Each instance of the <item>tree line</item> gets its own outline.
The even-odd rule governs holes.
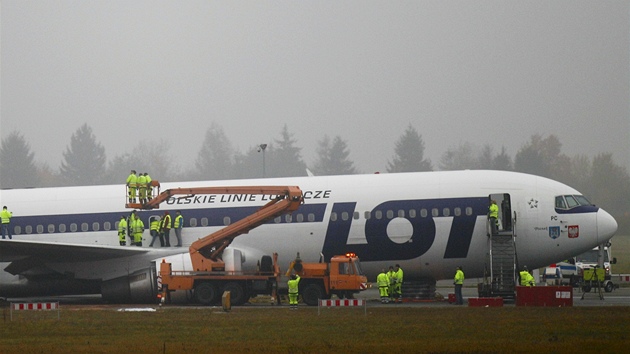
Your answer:
[[[139,142],[133,151],[107,159],[105,150],[88,125],[84,124],[74,132],[63,154],[61,165],[56,169],[36,161],[28,143],[20,132],[14,131],[2,140],[0,152],[0,188],[47,187],[110,184],[122,183],[131,169],[146,172],[163,182],[178,181],[259,178],[263,170],[266,177],[282,177],[305,176],[307,168],[317,175],[336,175],[362,173],[354,165],[347,142],[340,136],[324,136],[318,141],[316,160],[309,166],[302,158],[302,149],[285,124],[278,138],[266,146],[251,146],[245,152],[235,149],[219,124],[212,123],[207,130],[193,166],[178,166],[171,155],[169,142],[163,139]],[[626,168],[614,163],[611,153],[602,153],[592,157],[582,155],[570,156],[562,153],[562,144],[555,135],[532,135],[512,158],[503,146],[498,152],[489,144],[479,146],[467,141],[448,148],[442,155],[436,166],[424,155],[425,145],[420,133],[410,124],[395,143],[392,157],[388,160],[386,170],[391,173],[441,170],[488,169],[524,172],[550,178],[568,184],[611,213],[618,221],[622,232],[630,231],[630,176]]]

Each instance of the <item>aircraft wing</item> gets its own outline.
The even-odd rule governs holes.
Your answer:
[[[37,258],[44,262],[74,262],[95,261],[125,257],[147,253],[149,250],[145,248],[86,245],[51,242],[44,242],[13,240],[0,240],[0,262],[11,262],[26,258]]]
[[[144,254],[148,253],[151,250],[144,248],[105,246],[74,244],[51,242],[23,241],[22,240],[0,240],[0,262],[12,262],[4,270],[12,274],[20,274],[46,264],[55,263],[73,263],[101,261]]]

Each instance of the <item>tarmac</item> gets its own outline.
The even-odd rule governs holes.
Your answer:
[[[370,288],[354,296],[358,299],[366,299],[368,307],[440,307],[455,306],[447,301],[449,293],[454,293],[453,281],[439,281],[436,285],[436,298],[442,299],[429,300],[403,299],[403,302],[385,304],[381,304],[378,288]],[[601,292],[602,298],[598,292],[594,290],[584,294],[579,288],[572,288],[573,306],[595,307],[602,306],[630,306],[630,287],[621,287],[610,293]],[[126,308],[130,307],[139,308],[148,308],[158,306],[149,304],[141,305],[130,305],[108,304],[102,301],[100,295],[85,295],[81,296],[63,296],[40,298],[34,298],[6,299],[5,303],[8,307],[8,302],[58,302],[62,305],[77,308],[85,307],[102,308]],[[464,284],[462,291],[464,299],[464,306],[468,306],[468,298],[478,298],[476,282],[472,279]],[[261,296],[242,307],[255,307],[284,308],[288,306],[272,306],[270,301]],[[164,307],[199,307],[195,304],[188,305],[168,305]],[[503,306],[516,306],[514,300],[505,300]],[[542,284],[537,286],[546,286]]]

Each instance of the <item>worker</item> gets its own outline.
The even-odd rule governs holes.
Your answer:
[[[159,238],[159,233],[160,222],[161,218],[158,216],[152,216],[150,219],[150,233],[152,237],[151,243],[150,243],[149,247],[153,247],[154,242]],[[163,242],[163,238],[160,238],[161,240],[161,245]]]
[[[388,270],[387,274],[389,281],[388,291],[388,295],[393,302],[394,287],[395,281],[395,272],[393,266],[389,266],[389,270]]]
[[[379,290],[381,301],[384,304],[389,302],[389,296],[388,289],[390,285],[390,280],[387,274],[383,268],[380,274],[379,273],[376,280]]]
[[[522,270],[521,270],[519,274],[520,276],[520,285],[523,286],[535,286],[535,280],[533,276],[529,273],[528,269],[525,265]]]
[[[144,229],[144,224],[141,218],[137,217],[134,221],[132,226],[135,246],[141,247],[142,245],[142,236]]]
[[[122,215],[118,225],[118,231],[119,243],[122,247],[126,245],[126,238],[128,225],[126,219],[124,215]]]
[[[287,284],[288,284],[289,301],[290,305],[290,309],[295,310],[297,310],[298,303],[299,287],[299,283],[300,279],[299,275],[295,274],[292,274]]]
[[[130,174],[127,179],[126,181],[126,185],[128,190],[128,193],[129,203],[135,203],[136,201],[136,197],[137,179],[136,172],[135,170],[131,170]]]
[[[455,293],[455,299],[456,297],[455,305],[463,305],[463,299],[462,292],[463,282],[465,278],[463,270],[461,266],[456,267],[456,272],[454,277]]]
[[[174,247],[182,247],[182,236],[181,236],[184,220],[179,210],[176,211],[176,216],[174,220],[173,228],[174,228],[177,241],[177,245]]]
[[[172,223],[171,222],[171,218],[167,210],[166,212],[165,210],[160,227],[160,232],[163,236],[164,240],[164,246],[167,247],[171,247],[170,244],[170,231]]]
[[[492,235],[497,235],[498,233],[497,223],[498,221],[498,207],[496,203],[496,200],[492,199],[489,208],[488,215],[488,219],[490,224],[491,232]]]
[[[403,271],[397,263],[394,270],[395,274],[394,294],[393,294],[395,303],[396,302],[402,302],[402,291],[403,275]]]
[[[139,190],[139,199],[141,204],[145,204],[147,200],[146,199],[147,186],[145,174],[141,173],[140,173],[137,179],[137,186]]]
[[[146,193],[148,201],[151,201],[153,197],[152,195],[153,191],[152,184],[152,180],[150,176],[145,172],[144,174],[146,182]]]
[[[9,239],[12,239],[12,236],[10,228],[10,221],[12,217],[12,212],[8,211],[7,206],[3,206],[3,208],[1,212],[0,213],[2,233],[2,239],[4,239],[7,234]]]
[[[135,245],[134,232],[133,228],[135,220],[138,218],[136,210],[133,210],[127,219],[127,236],[129,239],[129,243],[130,247]]]

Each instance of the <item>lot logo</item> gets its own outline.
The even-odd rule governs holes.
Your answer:
[[[569,226],[568,227],[568,237],[571,238],[578,238],[579,236],[579,225],[571,225]]]
[[[549,234],[550,238],[555,239],[559,237],[560,235],[560,227],[558,226],[550,226],[549,229]]]

